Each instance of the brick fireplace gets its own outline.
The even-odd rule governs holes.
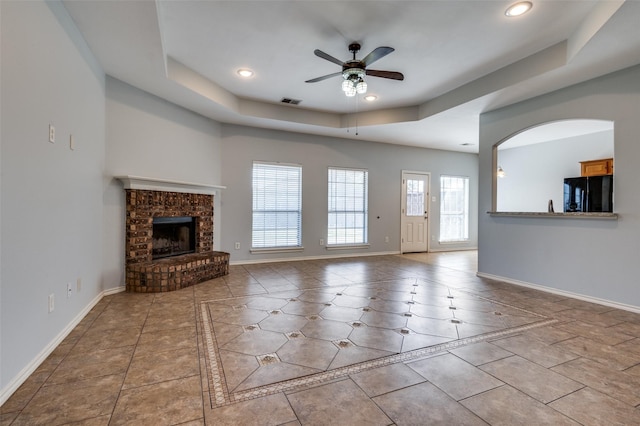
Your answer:
[[[213,246],[214,218],[214,194],[201,192],[214,192],[211,186],[128,177],[118,177],[125,183],[126,199],[126,231],[125,242],[126,288],[127,292],[163,292],[177,290],[211,279],[228,274],[229,253],[214,251]],[[172,255],[154,259],[154,218],[156,222],[167,223],[192,221],[192,253]],[[166,239],[166,230],[162,239]]]

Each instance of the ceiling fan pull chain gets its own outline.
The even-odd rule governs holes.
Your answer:
[[[356,107],[355,118],[355,135],[357,136],[359,135],[358,130],[358,96],[355,96]]]

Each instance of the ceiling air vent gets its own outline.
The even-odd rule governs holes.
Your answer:
[[[281,101],[283,103],[294,105],[297,105],[302,101],[300,100],[288,98],[282,98]]]

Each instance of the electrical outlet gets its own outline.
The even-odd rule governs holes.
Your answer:
[[[67,298],[70,298],[72,295],[72,283],[67,283]]]
[[[54,295],[53,293],[48,296],[48,312],[50,313],[54,311],[55,304]]]
[[[385,236],[384,241],[385,243],[389,243],[389,236]]]
[[[320,239],[319,241],[319,245],[322,246],[324,245],[324,239]]]
[[[70,150],[75,150],[75,139],[73,135],[70,135],[69,142],[69,146]]]
[[[235,245],[235,250],[239,250],[240,248],[240,242],[236,242]]]
[[[54,124],[49,124],[49,142],[51,143],[55,143],[55,127],[52,125]]]
[[[432,241],[436,241],[436,236],[434,235],[432,235],[431,238]]]
[[[82,279],[83,278],[79,277],[76,282],[76,291],[79,292],[81,291],[82,287]]]

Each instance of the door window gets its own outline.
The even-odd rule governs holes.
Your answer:
[[[424,180],[419,180],[407,179],[406,200],[406,216],[422,216],[425,212]]]

